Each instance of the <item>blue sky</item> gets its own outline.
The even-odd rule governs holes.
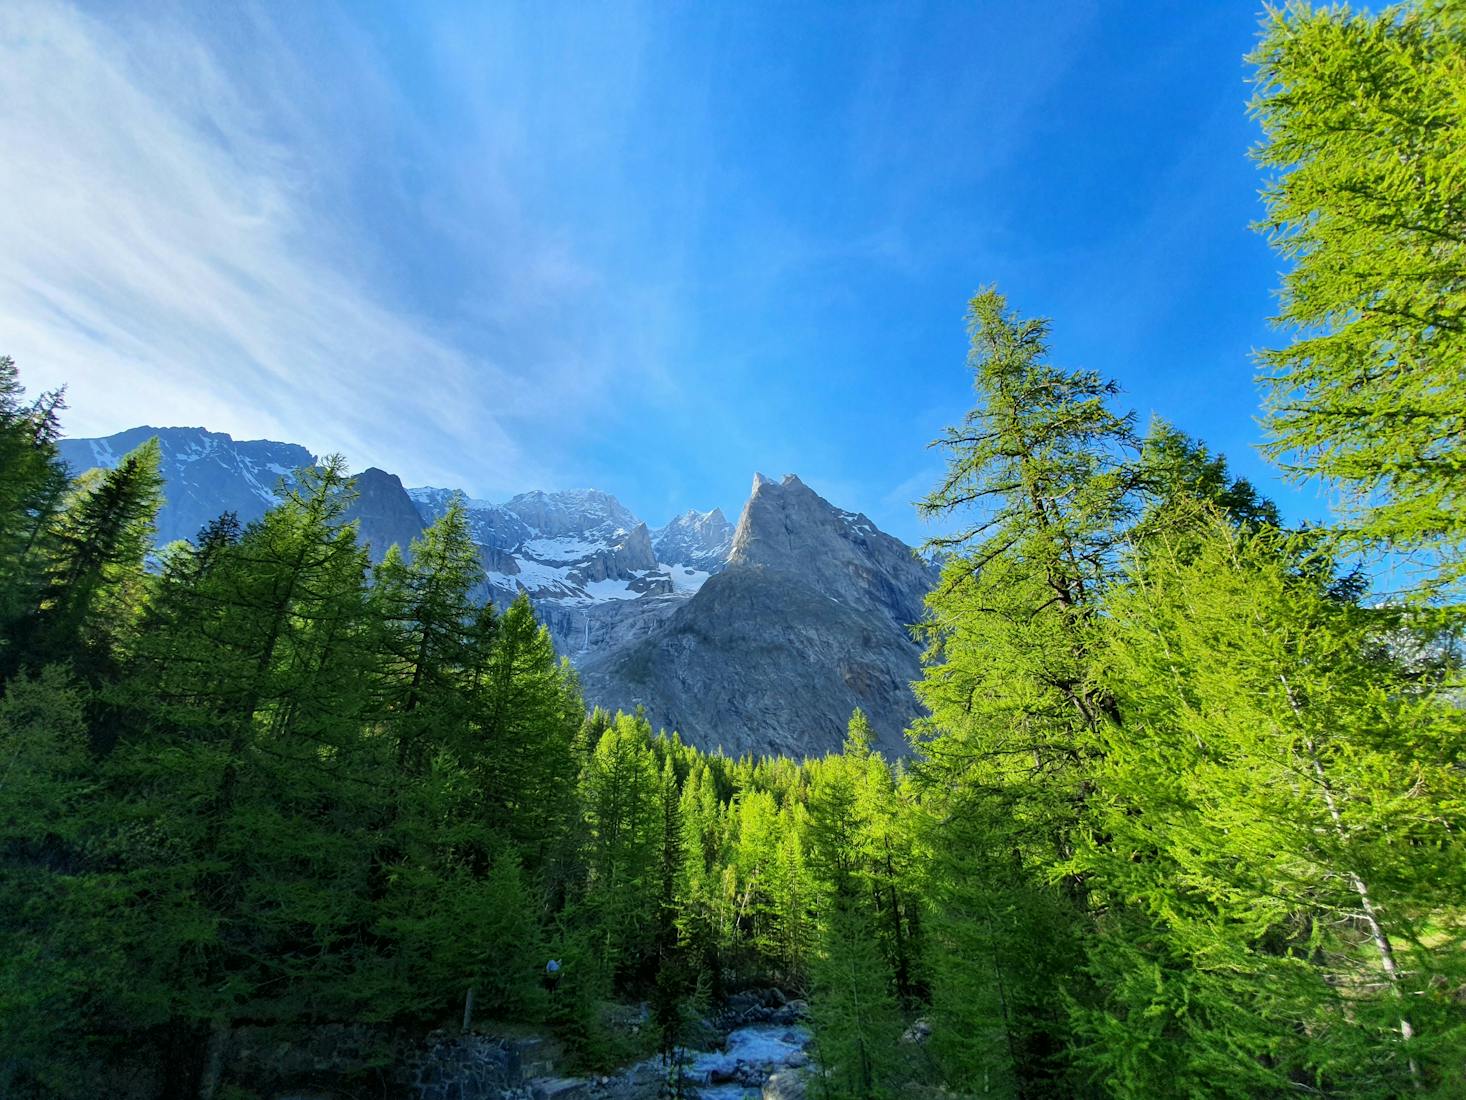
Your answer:
[[[1268,325],[1279,263],[1248,225],[1259,213],[1245,61],[1260,17],[1251,1],[937,4],[480,4],[70,5],[11,0],[0,20],[0,342],[33,387],[69,382],[71,434],[103,434],[139,423],[203,425],[240,436],[280,438],[495,500],[527,488],[603,487],[654,524],[688,508],[738,510],[754,473],[797,473],[832,500],[915,542],[925,531],[910,508],[941,468],[924,444],[971,405],[962,311],[975,289],[996,282],[1020,311],[1054,318],[1054,360],[1114,376],[1143,420],[1155,411],[1221,449],[1300,518],[1321,512],[1315,494],[1290,492],[1258,457],[1253,350],[1277,338]]]

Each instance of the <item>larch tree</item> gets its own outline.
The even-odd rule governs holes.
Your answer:
[[[1457,0],[1421,0],[1371,11],[1296,3],[1270,10],[1253,60],[1258,89],[1253,106],[1265,134],[1256,157],[1270,173],[1261,225],[1291,267],[1284,276],[1280,322],[1297,334],[1291,343],[1261,353],[1268,393],[1269,450],[1299,479],[1317,479],[1341,491],[1341,529],[1354,545],[1425,554],[1436,581],[1460,580],[1466,570],[1466,200],[1466,14]]]
[[[931,981],[940,1029],[960,1038],[1000,1034],[1021,1095],[1055,1089],[1067,1036],[1058,975],[1070,973],[1087,918],[1086,883],[1077,875],[1051,886],[1055,869],[1071,856],[1091,784],[1095,731],[1114,716],[1114,702],[1094,672],[1093,653],[1103,626],[1098,613],[1132,514],[1132,418],[1110,408],[1118,387],[1091,371],[1062,369],[1048,362],[1048,323],[1012,314],[1001,294],[987,289],[970,302],[971,358],[977,402],[965,419],[935,442],[947,453],[947,475],[919,507],[928,517],[962,517],[958,533],[933,540],[948,555],[928,605],[926,668],[916,690],[931,715],[916,725],[918,743],[933,907]],[[990,958],[968,956],[974,916]],[[956,1080],[965,1080],[973,1068],[965,1053],[948,1067]],[[992,994],[970,996],[979,975]]]
[[[1113,627],[1102,656],[1126,720],[1103,728],[1087,834],[1074,868],[1089,877],[1104,915],[1087,964],[1103,999],[1080,1014],[1081,1060],[1114,1096],[1255,1095],[1306,1086],[1333,1095],[1386,1098],[1426,1088],[1448,1096],[1461,1085],[1459,1059],[1466,1017],[1448,992],[1462,980],[1463,786],[1458,766],[1466,726],[1442,679],[1400,663],[1399,639],[1410,620],[1397,610],[1364,608],[1336,596],[1316,571],[1300,567],[1299,550],[1274,529],[1246,530],[1214,510],[1196,539],[1163,538],[1138,555],[1128,581],[1106,604]]]

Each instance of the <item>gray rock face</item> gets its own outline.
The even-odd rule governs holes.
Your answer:
[[[60,456],[75,475],[95,467],[114,468],[126,454],[155,435],[159,440],[165,501],[158,518],[158,543],[192,538],[204,527],[226,511],[234,511],[243,525],[260,518],[276,501],[280,482],[291,483],[296,470],[316,465],[315,456],[299,445],[260,440],[238,442],[228,435],[199,428],[158,428],[142,426],[100,439],[68,439],[60,442]]]
[[[759,473],[733,536],[729,567],[754,566],[799,577],[812,588],[846,606],[883,615],[903,628],[923,617],[923,598],[935,579],[931,569],[901,541],[881,531],[863,514],[848,512],[831,505],[792,474],[776,484]]]
[[[582,678],[588,698],[608,707],[645,707],[653,724],[677,730],[691,743],[737,752],[815,754],[839,748],[852,709],[865,710],[881,749],[894,755],[906,752],[903,729],[920,710],[909,685],[920,672],[920,650],[907,628],[918,619],[935,575],[902,542],[880,532],[864,517],[834,508],[792,475],[778,484],[759,476],[741,516],[728,565],[648,635],[582,661]]]
[[[360,536],[368,545],[372,562],[381,562],[391,545],[398,545],[406,555],[413,540],[420,535],[424,527],[422,518],[397,476],[373,467],[354,476],[357,496],[346,514],[346,520],[358,522]]]
[[[726,563],[732,546],[734,529],[719,508],[706,512],[688,511],[651,534],[657,561],[668,563],[678,563],[695,570],[711,573],[720,571]]]

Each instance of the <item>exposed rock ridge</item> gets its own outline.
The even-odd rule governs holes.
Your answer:
[[[920,652],[908,629],[921,618],[923,598],[934,580],[933,570],[900,541],[878,530],[867,517],[835,508],[791,474],[778,484],[759,474],[738,522],[727,567],[647,635],[585,660],[582,674],[588,697],[615,707],[645,706],[653,723],[676,729],[692,743],[735,752],[814,754],[839,747],[852,709],[864,709],[881,748],[898,756],[907,750],[904,729],[920,710],[909,684],[920,674]]]

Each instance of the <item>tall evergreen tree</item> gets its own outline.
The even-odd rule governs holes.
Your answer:
[[[661,807],[659,775],[649,743],[650,729],[642,719],[622,714],[603,737],[586,766],[580,783],[588,833],[586,900],[601,960],[608,973],[624,978],[639,971],[654,954],[659,902],[659,856],[663,843],[663,812]]]
[[[108,669],[140,614],[143,596],[145,557],[153,546],[156,514],[162,502],[158,443],[152,438],[127,455],[114,470],[95,471],[78,482],[70,500],[45,537],[43,582],[26,641],[33,659],[70,660],[95,679]]]
[[[1109,409],[1117,387],[1092,372],[1064,370],[1046,362],[1048,324],[1011,314],[1003,297],[990,289],[971,300],[969,315],[977,406],[936,442],[948,451],[948,474],[921,506],[927,516],[981,509],[975,522],[937,545],[952,552],[928,604],[926,670],[916,690],[932,716],[918,725],[923,790],[938,928],[948,929],[943,960],[930,966],[934,1001],[953,1015],[938,1019],[941,1028],[972,1037],[1004,1030],[1021,1093],[1055,1091],[1067,1034],[1053,982],[1073,958],[1087,918],[1084,879],[1071,875],[1060,899],[1048,884],[1054,869],[1071,855],[1092,781],[1094,731],[1114,715],[1114,702],[1094,672],[1093,651],[1102,630],[1099,601],[1112,580],[1132,509],[1131,418]],[[961,957],[962,914],[981,914],[990,950],[1024,952],[993,960]],[[969,968],[1007,982],[1003,995],[975,999],[955,993],[972,985]],[[1034,940],[1024,911],[1036,902],[1047,921],[1044,937]],[[960,1081],[971,1067],[961,1060],[948,1069]],[[977,852],[989,859],[990,870],[972,866]]]
[[[894,990],[894,975],[880,947],[877,926],[865,888],[862,843],[865,823],[861,795],[865,760],[833,755],[818,763],[810,793],[809,832],[812,857],[821,893],[821,926],[818,949],[811,963],[813,1024],[821,1081],[828,1097],[860,1100],[891,1095],[899,1021]]]
[[[6,653],[16,629],[38,603],[41,578],[36,556],[44,533],[49,530],[70,482],[55,447],[60,431],[58,419],[62,403],[60,393],[45,394],[27,405],[14,360],[0,355],[0,488],[0,673],[21,663],[18,655]]]
[[[1273,174],[1264,193],[1268,211],[1261,225],[1292,268],[1284,275],[1281,322],[1299,334],[1291,344],[1262,353],[1268,383],[1270,448],[1297,478],[1319,478],[1343,491],[1345,533],[1367,544],[1431,554],[1441,580],[1466,575],[1466,404],[1466,299],[1466,224],[1461,205],[1466,175],[1466,17],[1456,0],[1421,0],[1371,11],[1296,3],[1270,10],[1254,61],[1258,88],[1254,109],[1266,136],[1256,156]]]
[[[1113,630],[1104,656],[1127,720],[1104,727],[1088,836],[1075,863],[1093,882],[1106,912],[1089,963],[1105,1001],[1081,1016],[1087,1064],[1112,1094],[1123,1096],[1259,1095],[1306,1086],[1330,1095],[1396,1097],[1426,1086],[1448,1096],[1461,1086],[1459,1059],[1466,1017],[1445,991],[1461,982],[1459,907],[1464,861],[1458,841],[1463,792],[1457,761],[1466,731],[1459,708],[1433,684],[1401,665],[1386,639],[1405,622],[1397,612],[1365,609],[1337,599],[1274,530],[1246,531],[1214,512],[1202,539],[1152,545],[1108,604]]]
[[[479,776],[491,821],[523,852],[531,868],[545,865],[567,840],[577,812],[574,796],[576,776],[581,764],[575,750],[585,715],[577,679],[567,663],[557,659],[548,631],[536,621],[527,596],[523,592],[496,622],[490,635],[478,698],[475,736],[481,743]]]

